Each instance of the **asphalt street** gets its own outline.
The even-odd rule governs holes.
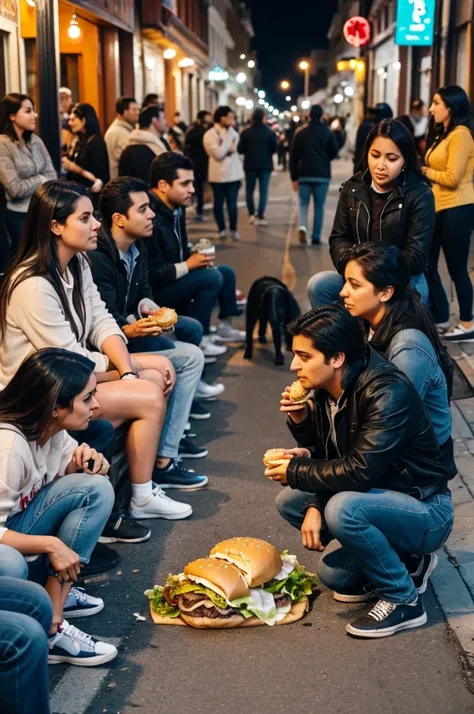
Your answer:
[[[123,558],[118,570],[92,580],[86,585],[89,592],[104,598],[106,607],[97,617],[73,622],[88,632],[118,642],[120,656],[108,666],[91,670],[61,666],[52,671],[53,709],[56,714],[155,713],[173,712],[225,714],[266,713],[347,714],[432,714],[474,712],[474,698],[464,685],[459,655],[450,640],[442,614],[430,589],[425,597],[429,623],[423,628],[377,641],[359,641],[346,635],[345,625],[365,608],[336,603],[323,587],[306,619],[289,626],[223,631],[196,631],[189,628],[153,626],[143,590],[164,581],[169,572],[180,572],[188,561],[207,554],[215,543],[227,537],[249,535],[266,539],[281,549],[293,551],[309,569],[314,569],[319,556],[302,548],[299,533],[282,521],[273,507],[280,486],[264,479],[262,457],[267,448],[292,445],[283,417],[279,414],[279,394],[290,381],[289,356],[284,367],[274,367],[272,346],[256,346],[252,363],[244,360],[242,350],[230,349],[230,357],[207,371],[208,379],[222,379],[226,389],[222,399],[211,404],[212,419],[194,423],[199,443],[207,445],[210,457],[187,465],[205,470],[210,482],[207,489],[180,498],[193,504],[194,515],[184,522],[151,521],[152,537],[146,544],[116,546]],[[296,244],[294,209],[288,176],[276,174],[272,181],[267,228],[248,226],[245,209],[240,210],[241,243],[217,245],[217,263],[231,265],[237,272],[239,287],[246,293],[254,280],[263,275],[286,276],[294,285],[294,292],[305,309],[305,284],[312,273],[331,266],[326,246],[305,249]],[[337,166],[328,199],[325,229],[326,237],[337,202],[337,185],[344,168]],[[206,224],[192,229],[192,238],[216,233],[209,213]],[[143,615],[147,620],[135,622],[134,612]]]

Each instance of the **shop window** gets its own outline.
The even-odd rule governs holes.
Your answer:
[[[7,93],[6,86],[6,57],[8,38],[6,32],[0,31],[0,97],[2,97]]]
[[[466,24],[459,29],[456,36],[456,83],[467,91],[468,91],[468,85],[467,87],[469,70],[468,53],[468,25]]]
[[[37,60],[36,39],[32,38],[26,38],[24,41],[25,53],[26,75],[26,92],[33,100],[37,108],[38,106],[37,68]]]
[[[60,86],[68,87],[72,93],[72,98],[73,102],[79,101],[79,55],[75,54],[64,54],[66,53],[60,55]]]

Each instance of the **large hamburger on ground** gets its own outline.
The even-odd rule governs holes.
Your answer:
[[[228,628],[243,626],[285,624],[300,619],[308,609],[308,597],[316,586],[315,576],[298,564],[295,556],[288,555],[286,551],[280,554],[274,547],[264,541],[244,537],[230,539],[219,544],[211,551],[212,557],[196,560],[186,566],[183,573],[169,576],[164,587],[156,586],[145,593],[150,600],[151,614],[156,624],[187,624],[197,628]]]

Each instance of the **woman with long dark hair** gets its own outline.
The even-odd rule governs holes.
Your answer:
[[[87,564],[113,506],[114,494],[110,481],[105,478],[110,467],[105,457],[84,443],[80,445],[65,430],[84,430],[99,407],[96,397],[95,363],[83,356],[60,349],[44,349],[38,351],[21,364],[13,379],[0,394],[0,537],[2,545],[10,546],[21,553],[29,560],[29,577],[45,587],[51,599],[53,615],[48,644],[48,661],[53,664],[61,662],[91,666],[108,662],[118,654],[114,646],[97,640],[71,625],[64,618],[95,614],[103,608],[103,600],[94,598],[89,611],[80,603],[87,598],[81,591],[71,592],[83,566]]]
[[[5,222],[11,243],[11,254],[14,255],[17,249],[30,200],[37,187],[46,181],[56,178],[56,173],[47,150],[42,140],[35,133],[37,115],[34,108],[33,100],[25,94],[12,93],[5,96],[0,102],[0,182],[4,187],[6,198]]]
[[[94,195],[99,194],[103,187],[109,180],[109,164],[106,144],[101,132],[97,115],[92,105],[85,103],[78,103],[73,107],[69,121],[70,127],[74,137],[67,154],[62,160],[63,169],[67,172],[66,178],[80,183],[88,187]]]
[[[474,189],[473,182],[474,160],[474,142],[470,127],[470,104],[466,92],[456,84],[437,89],[430,107],[431,118],[428,134],[428,148],[425,158],[426,166],[421,170],[432,183],[436,209],[436,222],[430,257],[430,266],[437,272],[440,250],[443,250],[450,276],[454,283],[459,304],[460,318],[458,323],[446,331],[444,336],[446,340],[459,341],[474,339],[473,300],[473,289],[468,270],[468,259],[472,229],[474,225]],[[438,286],[432,308],[435,320],[443,330],[449,321],[450,311],[448,299],[438,274],[436,282]]]
[[[96,249],[100,224],[95,218],[89,193],[84,187],[67,181],[51,181],[42,186],[34,193],[28,213],[22,240],[16,258],[9,267],[0,290],[0,384],[8,384],[24,359],[41,347],[61,347],[83,355],[93,361],[98,384],[97,391],[100,405],[94,417],[107,419],[116,427],[128,422],[126,450],[132,485],[131,515],[137,518],[184,518],[192,514],[192,506],[169,499],[152,480],[156,463],[159,439],[166,412],[166,398],[174,386],[175,374],[170,361],[164,356],[153,354],[129,354],[124,333],[107,310],[94,283],[85,253]],[[115,536],[130,543],[149,539],[150,531],[140,527],[139,534],[124,525],[124,534]]]
[[[368,323],[370,344],[409,377],[423,400],[437,439],[445,455],[452,460],[451,419],[449,396],[452,385],[452,364],[446,349],[442,344],[430,315],[411,285],[408,264],[401,251],[395,246],[381,242],[354,246],[346,252],[344,259],[344,285],[341,293],[346,309],[355,317],[361,318]]]
[[[361,169],[342,186],[333,227],[329,240],[330,254],[337,272],[329,271],[321,272],[312,277],[308,284],[308,294],[312,306],[317,307],[337,301],[343,282],[343,269],[341,260],[346,250],[356,244],[377,241],[383,241],[396,245],[403,253],[409,265],[411,283],[419,292],[424,303],[428,303],[428,287],[424,273],[428,261],[435,219],[434,200],[432,191],[419,169],[413,137],[403,124],[393,119],[388,119],[373,127],[366,140]]]

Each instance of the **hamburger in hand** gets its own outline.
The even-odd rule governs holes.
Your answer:
[[[213,548],[210,557],[196,560],[186,566],[183,573],[169,576],[164,587],[157,586],[145,592],[150,600],[152,616],[156,624],[186,624],[196,628],[229,628],[243,626],[285,624],[301,619],[308,608],[308,597],[316,586],[316,578],[297,562],[296,556],[290,555],[285,551],[281,554],[267,542],[257,539],[240,537],[224,541]]]

